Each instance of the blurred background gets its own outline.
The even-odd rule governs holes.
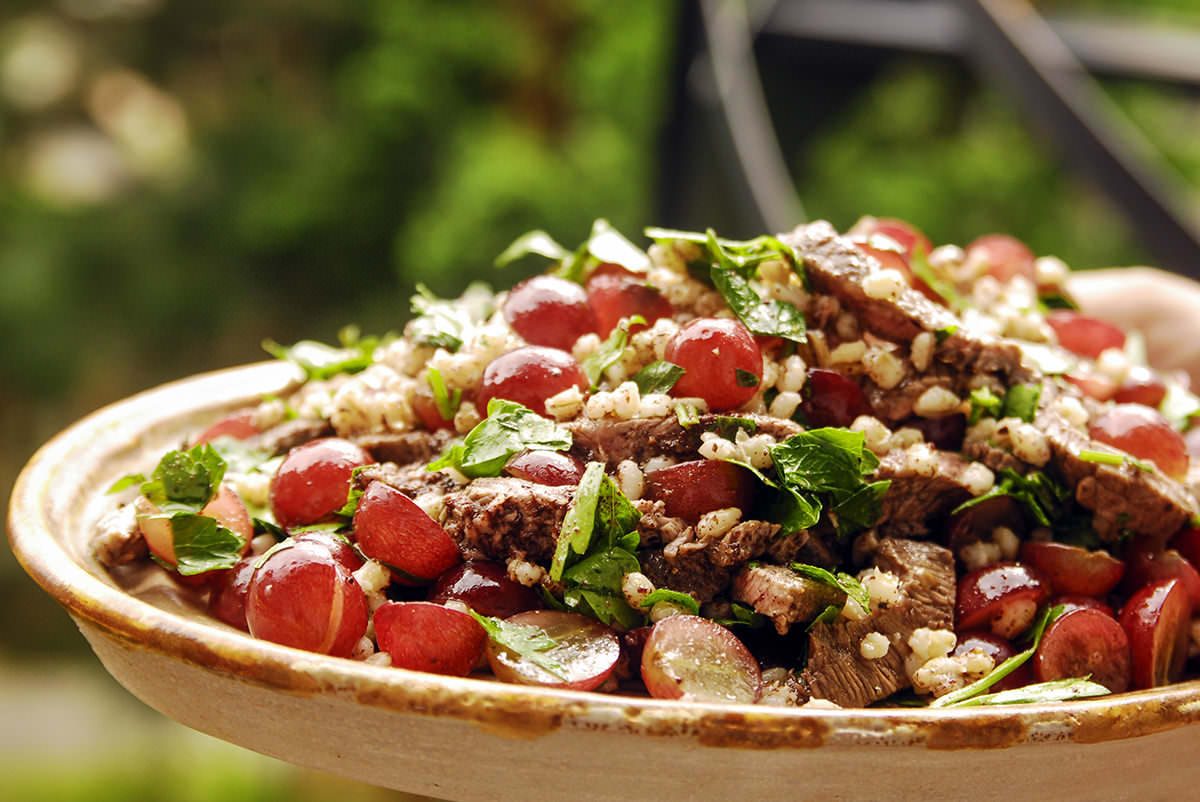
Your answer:
[[[636,0],[315,0],[170,3],[165,0],[8,0],[0,6],[0,489],[9,488],[32,451],[61,428],[93,409],[172,378],[263,358],[260,340],[331,339],[346,322],[376,333],[403,326],[417,281],[446,296],[476,277],[507,286],[523,268],[496,275],[490,262],[518,233],[540,227],[572,246],[603,216],[636,240],[643,225],[713,228],[731,236],[751,236],[783,216],[829,219],[844,230],[863,214],[906,218],[940,244],[1003,230],[1079,268],[1170,261],[1177,255],[1145,220],[1147,202],[1195,225],[1200,201],[1200,4],[1195,0],[1055,0],[1035,4],[1097,79],[1084,99],[1136,158],[1154,191],[1141,207],[1071,158],[1073,129],[1040,115],[998,69],[973,60],[952,3],[837,0],[726,4],[735,22],[757,32],[748,62],[755,91],[722,81],[720,60],[746,41],[709,39],[722,4]],[[404,797],[290,767],[191,732],[148,710],[109,680],[67,617],[0,549],[0,770],[7,799],[348,800]],[[765,111],[778,139],[756,139],[753,114]]]

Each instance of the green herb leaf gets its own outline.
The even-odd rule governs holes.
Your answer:
[[[842,572],[832,572],[818,566],[801,563],[791,563],[789,566],[791,570],[808,578],[836,589],[853,599],[866,611],[870,611],[870,598],[867,589],[852,575]]]
[[[1072,516],[1072,495],[1069,487],[1055,481],[1041,471],[1032,471],[1024,476],[1010,469],[1003,469],[992,489],[986,493],[964,502],[950,512],[956,514],[996,496],[1010,496],[1020,503],[1040,525],[1061,530],[1061,523]]]
[[[107,489],[106,493],[111,494],[119,492],[132,486],[139,485],[147,481],[145,476],[140,473],[132,473],[124,476],[117,480]]]
[[[568,680],[566,668],[550,654],[560,645],[542,629],[536,626],[506,621],[495,617],[481,615],[470,609],[469,614],[482,626],[490,639],[494,642],[517,655],[523,660],[540,668],[559,680],[564,682]]]
[[[649,267],[649,259],[645,252],[633,244],[603,219],[596,219],[588,238],[568,257],[563,257],[560,266],[554,271],[554,275],[581,284],[592,266],[604,262],[616,263],[635,273],[645,272]]]
[[[365,470],[378,467],[374,465],[366,465],[353,468],[350,479],[346,502],[337,510],[335,514],[347,518],[353,518],[357,510],[358,503],[364,491],[356,480],[359,474]],[[342,526],[339,522],[338,527]]]
[[[674,408],[677,420],[683,428],[688,428],[700,422],[698,411],[693,405],[681,402],[676,404]]]
[[[493,260],[496,267],[504,267],[530,254],[536,254],[555,261],[560,261],[570,256],[571,252],[557,242],[547,232],[540,230],[534,230],[521,235]]]
[[[339,374],[360,372],[372,363],[374,351],[381,343],[379,336],[361,337],[358,327],[348,326],[339,331],[340,347],[334,346],[311,340],[302,340],[289,347],[284,346],[269,338],[262,342],[262,348],[276,358],[292,362],[303,368],[309,380],[323,380]]]
[[[995,418],[1002,416],[1005,400],[997,396],[984,386],[971,391],[970,396],[971,410],[968,417],[968,426],[974,426],[983,416]]]
[[[605,370],[619,360],[629,339],[629,330],[632,325],[644,325],[647,321],[640,315],[635,315],[629,318],[623,318],[596,350],[585,358],[581,366],[590,383],[592,391],[596,390]]]
[[[1154,466],[1148,462],[1125,455],[1105,451],[1081,450],[1078,455],[1081,461],[1114,466],[1119,466],[1129,463],[1142,470],[1149,472],[1154,470]]]
[[[226,470],[226,464],[211,444],[198,445],[187,451],[170,451],[162,458],[152,474],[152,478],[141,486],[142,493],[158,507],[165,508],[170,503],[186,508],[179,511],[198,512],[216,495]]]
[[[733,440],[739,430],[743,430],[750,434],[755,433],[758,427],[757,422],[752,418],[737,416],[715,415],[710,429],[724,439]]]
[[[880,513],[882,497],[890,486],[889,480],[866,483],[863,478],[874,472],[879,464],[878,458],[864,447],[864,434],[836,428],[820,428],[797,434],[770,448],[775,469],[782,482],[803,505],[818,511],[824,507],[823,496],[831,501],[830,518],[841,537],[873,525]]]
[[[493,397],[488,403],[487,417],[473,428],[461,443],[451,446],[443,456],[427,466],[427,470],[436,470],[451,466],[470,478],[499,476],[508,460],[516,454],[528,449],[568,450],[572,444],[572,436],[569,430],[515,402]]]
[[[759,629],[767,625],[768,621],[767,617],[754,611],[752,607],[739,602],[732,602],[730,606],[733,617],[728,619],[722,618],[713,618],[715,622],[727,627],[743,626],[753,629]]]
[[[461,402],[462,394],[462,388],[455,388],[453,394],[449,393],[440,372],[435,368],[429,367],[427,377],[427,381],[430,386],[436,408],[443,420],[453,420]]]
[[[953,309],[961,309],[968,305],[966,299],[958,293],[953,283],[948,280],[935,270],[929,262],[923,244],[917,242],[912,252],[908,257],[910,267],[915,277],[921,280],[938,295],[945,300],[948,306]]]
[[[1005,396],[1003,413],[1003,417],[1015,417],[1030,423],[1034,420],[1042,390],[1042,386],[1039,382],[1030,384],[1014,385],[1008,389]]]
[[[171,516],[171,525],[178,572],[182,575],[188,576],[212,570],[231,568],[240,559],[241,551],[246,541],[241,536],[218,524],[215,518],[198,514],[180,512]]]
[[[735,369],[735,378],[738,386],[745,388],[757,387],[761,380],[760,377],[752,372],[740,369]]]
[[[1080,308],[1073,298],[1072,298],[1064,292],[1048,292],[1039,294],[1038,301],[1039,310],[1043,312],[1058,309],[1079,310]]]
[[[1036,683],[1009,690],[977,696],[948,706],[957,707],[1042,703],[1103,696],[1112,693],[1107,687],[1090,681],[1090,677],[1062,679]]]
[[[651,363],[640,370],[633,378],[641,396],[653,393],[667,393],[685,373],[685,369],[680,366],[670,362],[660,360]]]
[[[959,327],[956,325],[951,325],[937,329],[934,333],[936,342],[940,344],[957,332]]]
[[[700,612],[699,603],[689,594],[665,588],[657,588],[645,597],[640,603],[640,607],[648,610],[660,602],[665,602],[686,610],[689,614],[698,616]]]
[[[560,581],[572,553],[579,556],[585,554],[591,541],[592,532],[595,527],[596,511],[602,486],[606,477],[603,463],[593,462],[588,464],[578,486],[574,501],[564,517],[556,543],[556,549],[552,559],[549,575],[552,581]]]
[[[1030,659],[1036,651],[1046,627],[1061,615],[1065,608],[1060,604],[1044,610],[1027,633],[1031,642],[1029,648],[1008,658],[982,678],[958,690],[947,694],[933,701],[929,707],[948,707],[955,706],[982,693],[1006,677]]]

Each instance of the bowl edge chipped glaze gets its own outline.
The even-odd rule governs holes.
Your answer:
[[[143,392],[91,414],[55,437],[34,455],[16,482],[7,525],[11,546],[23,568],[69,612],[107,670],[140,700],[187,726],[277,758],[369,783],[450,799],[494,799],[497,795],[560,800],[565,789],[584,789],[591,800],[678,795],[685,786],[691,799],[802,793],[830,799],[915,798],[957,787],[980,799],[1007,799],[1023,788],[1044,798],[1067,799],[1188,796],[1200,783],[1200,766],[1193,756],[1200,741],[1200,679],[1159,689],[1064,704],[953,710],[901,709],[819,710],[697,704],[509,685],[483,679],[442,677],[311,654],[251,638],[180,605],[147,601],[124,592],[91,557],[88,542],[96,520],[115,503],[101,491],[125,472],[144,469],[193,430],[264,395],[284,393],[301,379],[296,369],[282,362],[269,362],[198,375]]]

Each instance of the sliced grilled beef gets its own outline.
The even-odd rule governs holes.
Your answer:
[[[694,458],[701,443],[701,434],[707,431],[721,430],[721,416],[710,414],[699,415],[699,422],[686,428],[672,415],[662,418],[639,418],[621,421],[597,420],[582,418],[566,422],[563,426],[572,432],[574,442],[572,453],[581,459],[601,461],[611,465],[626,459],[641,463],[654,456],[669,456],[677,459]],[[783,440],[801,431],[801,427],[790,420],[757,415],[746,415],[756,425],[755,432],[770,434],[778,440]]]
[[[963,483],[962,476],[970,462],[955,452],[933,450],[933,468],[914,467],[913,453],[925,452],[926,446],[920,445],[909,449],[892,451],[883,457],[874,478],[891,480],[892,484],[883,498],[880,517],[876,525],[887,533],[901,531],[912,534],[925,532],[928,522],[948,512],[972,496]]]
[[[432,492],[440,495],[460,489],[462,485],[449,473],[444,471],[426,471],[424,462],[400,466],[389,461],[375,465],[369,466],[357,472],[354,477],[355,486],[362,491],[373,481],[381,481],[399,490],[411,498]]]
[[[389,433],[375,433],[355,436],[349,439],[368,450],[379,462],[391,462],[402,465],[420,462],[426,464],[441,455],[450,441],[457,436],[455,432],[448,430],[429,431],[425,430],[414,430],[405,432]]]
[[[784,566],[763,564],[743,568],[734,578],[731,591],[733,599],[750,605],[757,612],[771,619],[777,632],[781,635],[787,634],[793,624],[803,624],[812,620],[830,605],[842,606],[846,598],[845,593],[827,584],[810,579]]]
[[[256,435],[245,439],[242,443],[250,450],[265,452],[276,456],[286,454],[290,449],[314,439],[334,434],[332,427],[327,420],[319,419],[297,418],[276,425]]]
[[[554,552],[558,533],[563,519],[575,495],[576,487],[543,485],[511,477],[477,479],[459,490],[447,493],[443,498],[443,525],[467,558],[481,556],[503,562],[514,556],[520,556],[533,562],[548,563]]]
[[[650,551],[639,554],[642,571],[655,585],[690,594],[701,603],[709,601],[728,586],[731,574],[730,569],[713,565],[706,548],[681,548],[672,552],[667,549]]]
[[[764,553],[781,527],[777,524],[759,520],[739,522],[724,534],[712,540],[708,545],[710,560],[716,565],[724,567],[736,567],[760,556]]]
[[[1069,486],[1074,487],[1076,500],[1093,513],[1093,527],[1102,539],[1109,542],[1117,542],[1126,530],[1156,538],[1168,538],[1200,512],[1195,498],[1187,488],[1156,470],[1143,470],[1128,462],[1118,465],[1100,464],[1079,459],[1079,452],[1093,447],[1089,437],[1073,427],[1050,407],[1043,405],[1034,423],[1050,440],[1053,467]]]
[[[927,542],[891,538],[881,541],[876,556],[876,566],[900,577],[901,600],[897,604],[877,611],[861,621],[840,620],[815,626],[810,634],[808,663],[801,676],[813,697],[827,699],[845,707],[861,707],[886,697],[911,684],[904,663],[910,652],[908,638],[917,628],[952,629],[956,586],[953,556],[947,549]],[[875,659],[864,658],[860,651],[861,640],[870,632],[879,632],[889,640],[890,648],[885,656]]]
[[[1005,385],[1025,381],[1029,374],[1021,364],[1021,351],[1015,343],[975,334],[962,327],[960,320],[946,308],[930,300],[918,291],[908,288],[895,301],[869,298],[863,290],[863,280],[871,270],[870,261],[847,239],[839,236],[833,226],[822,220],[798,228],[781,236],[782,240],[796,248],[815,289],[837,297],[844,308],[854,312],[863,328],[885,339],[898,343],[909,343],[921,332],[943,332],[943,338],[936,348],[933,360],[953,368],[959,375],[994,374],[1005,379]]]

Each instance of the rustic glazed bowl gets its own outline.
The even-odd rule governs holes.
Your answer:
[[[88,542],[97,519],[115,503],[101,492],[118,476],[148,467],[189,433],[266,393],[285,393],[300,377],[285,363],[265,363],[194,377],[153,389],[94,413],[60,434],[37,453],[20,476],[10,505],[9,534],[14,552],[29,574],[67,609],[107,670],[140,700],[190,727],[282,760],[379,785],[450,799],[748,799],[752,798],[897,799],[969,796],[974,799],[1188,799],[1200,786],[1200,680],[1149,691],[1062,704],[951,710],[905,709],[826,710],[706,705],[536,688],[410,672],[308,653],[260,641],[204,617],[161,585],[127,593],[91,558]],[[1099,277],[1080,291],[1091,303],[1104,297]],[[1200,305],[1193,297],[1192,320]]]

